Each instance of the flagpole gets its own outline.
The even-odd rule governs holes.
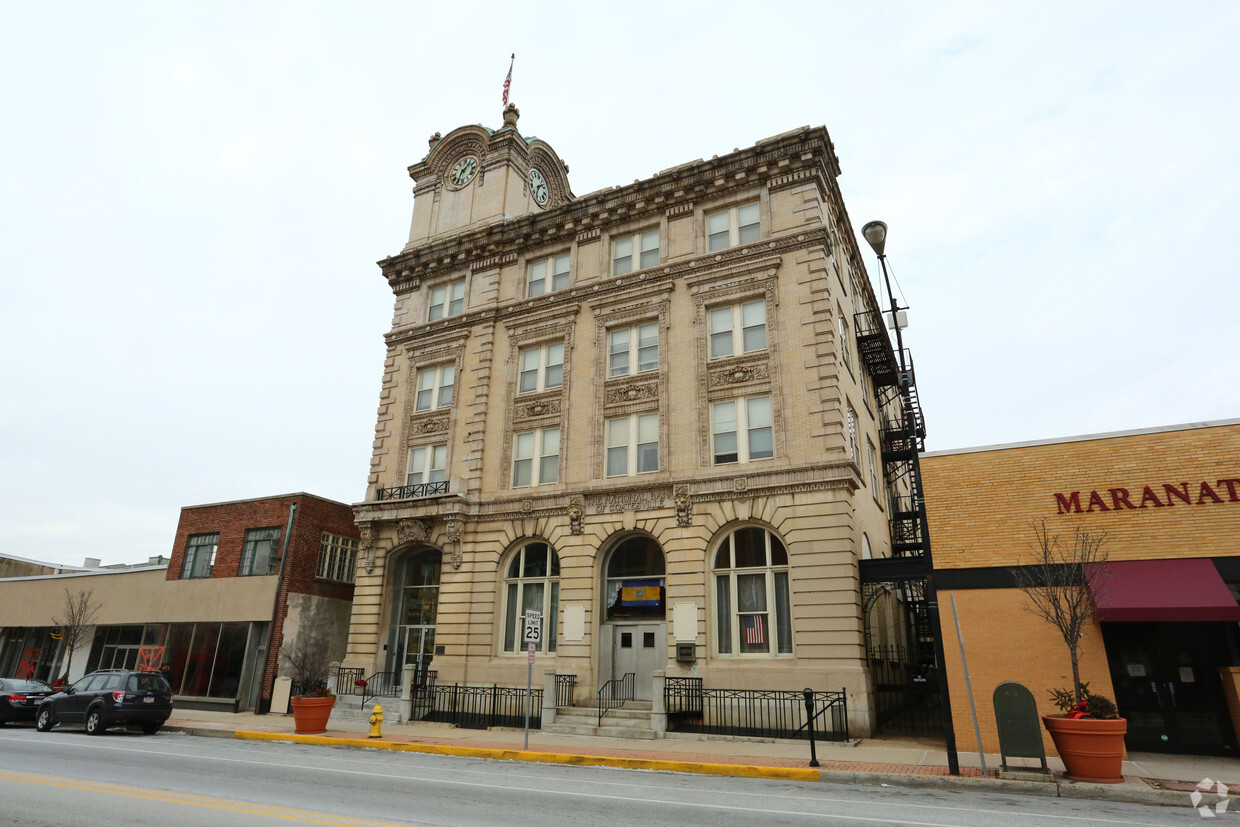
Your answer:
[[[515,63],[515,53],[511,53],[510,67],[503,85],[502,105],[505,107],[508,105],[510,88],[511,84],[513,67]]]

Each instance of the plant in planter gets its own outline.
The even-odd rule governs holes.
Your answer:
[[[324,732],[335,701],[335,696],[328,686],[331,663],[326,640],[313,638],[305,642],[300,641],[280,647],[280,657],[291,680],[296,694],[289,700],[293,710],[296,732],[300,734],[315,734]]]
[[[1120,717],[1113,702],[1104,696],[1092,694],[1080,677],[1079,646],[1093,614],[1093,601],[1105,588],[1108,575],[1106,552],[1102,549],[1106,534],[1075,528],[1069,545],[1050,533],[1044,522],[1033,524],[1035,561],[1012,571],[1017,585],[1028,599],[1027,611],[1045,620],[1057,629],[1069,651],[1073,682],[1072,689],[1051,690],[1051,699],[1063,714],[1042,719],[1065,765],[1066,775],[1073,780],[1122,783],[1123,738],[1126,733],[1126,721]]]

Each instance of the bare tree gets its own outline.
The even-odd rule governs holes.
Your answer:
[[[59,627],[61,638],[68,651],[68,661],[65,668],[66,675],[70,671],[73,655],[80,644],[84,642],[94,626],[100,606],[94,599],[92,590],[83,590],[74,594],[65,588],[65,599],[61,615],[53,618],[52,623]]]
[[[1059,631],[1070,653],[1075,701],[1079,703],[1083,696],[1079,670],[1079,644],[1093,614],[1094,602],[1104,590],[1109,572],[1106,568],[1108,554],[1101,549],[1107,537],[1104,532],[1093,532],[1078,528],[1074,529],[1070,544],[1063,543],[1057,535],[1052,535],[1043,521],[1032,523],[1036,541],[1031,546],[1035,554],[1034,563],[1011,569],[1017,585],[1028,599],[1026,610],[1050,623]]]
[[[322,635],[310,634],[305,642],[301,640],[281,646],[279,654],[291,679],[302,695],[332,695],[328,687],[332,663],[326,638]]]

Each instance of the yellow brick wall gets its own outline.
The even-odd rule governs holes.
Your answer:
[[[1072,687],[1071,660],[1065,643],[1054,626],[1024,611],[1024,595],[1016,589],[979,589],[938,592],[954,727],[959,752],[976,752],[977,746],[951,602],[955,599],[984,750],[988,753],[999,753],[992,692],[1001,682],[1012,681],[1023,684],[1033,693],[1040,715],[1059,714],[1048,698],[1050,689]],[[1080,674],[1092,692],[1115,699],[1099,625],[1090,623],[1079,646]],[[1057,754],[1048,734],[1042,729],[1043,741],[1048,757]]]
[[[923,457],[922,467],[935,565],[939,569],[1013,565],[1031,559],[1032,522],[1044,520],[1052,533],[1068,534],[1078,527],[1108,534],[1104,549],[1112,560],[1236,556],[1240,549],[1240,424],[1228,424],[1152,433]],[[1144,508],[1115,508],[1111,489],[1127,488],[1132,505],[1140,505],[1143,489],[1147,484],[1164,505],[1159,507],[1147,500]],[[1054,494],[1069,495],[1079,491],[1082,513],[1061,513]],[[1163,486],[1187,483],[1192,505],[1167,496]],[[1097,491],[1108,509],[1085,513],[1092,491]],[[1204,481],[1222,502],[1216,502],[1200,488]],[[1222,480],[1235,480],[1233,494]]]

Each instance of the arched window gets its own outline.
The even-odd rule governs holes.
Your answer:
[[[658,543],[646,536],[633,536],[623,541],[610,556],[607,567],[605,617],[609,620],[663,619],[665,615],[665,564],[663,552]]]
[[[788,554],[782,542],[770,532],[758,527],[743,527],[726,536],[716,554],[714,569],[716,604],[716,647],[719,654],[792,654],[792,641],[788,576]]]
[[[555,552],[546,542],[529,542],[517,550],[508,567],[504,583],[504,631],[503,652],[524,652],[522,637],[525,610],[530,609],[540,612],[542,617],[542,634],[538,651],[550,653],[556,650],[556,638],[559,592],[560,564]]]

